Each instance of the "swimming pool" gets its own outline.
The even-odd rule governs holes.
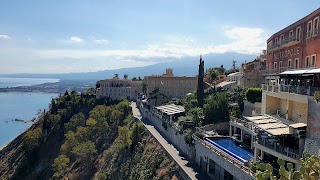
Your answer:
[[[230,155],[235,158],[243,162],[247,162],[250,158],[254,156],[252,153],[243,147],[239,146],[237,142],[236,142],[232,139],[228,137],[223,137],[225,138],[206,138],[206,140],[212,144]]]

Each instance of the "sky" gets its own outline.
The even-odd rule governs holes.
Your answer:
[[[33,0],[24,1],[12,0],[5,0],[0,2],[0,74],[23,73],[53,73],[86,72],[131,67],[146,66],[170,59],[182,58],[188,56],[197,56],[201,54],[235,52],[258,55],[266,46],[266,41],[271,35],[309,14],[320,7],[320,0],[270,0],[266,1],[260,0],[230,0],[226,1],[198,0],[130,0],[85,0],[57,0],[53,1]]]

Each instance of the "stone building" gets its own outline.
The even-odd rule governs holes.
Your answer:
[[[179,98],[186,95],[188,93],[196,91],[197,87],[197,83],[198,81],[196,76],[194,77],[178,76],[174,76],[173,71],[172,69],[166,69],[166,73],[162,75],[158,75],[146,76],[145,79],[147,86],[147,96],[149,96],[151,92],[157,88],[157,87],[167,96],[171,98]]]
[[[265,70],[266,52],[266,50],[263,50],[262,52],[254,61],[242,64],[243,74],[243,86],[246,87],[260,87],[260,85],[264,82],[264,78],[262,75],[262,71]]]
[[[111,79],[100,80],[99,83],[100,83],[100,87],[96,89],[96,97],[99,98],[105,97],[109,97],[113,99],[123,99],[134,100],[138,97],[139,93],[142,93],[142,81],[134,81],[126,79],[119,79],[117,75]]]
[[[279,74],[282,73],[289,70],[304,69],[315,68],[320,67],[320,61],[317,61],[317,57],[319,58],[320,54],[320,50],[319,46],[320,42],[319,33],[319,24],[320,8],[319,8],[313,12],[305,17],[274,34],[267,40],[267,49],[266,66],[266,70],[261,73],[265,76],[266,83],[272,82],[273,83],[279,83]]]

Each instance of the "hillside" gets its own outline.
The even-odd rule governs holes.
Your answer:
[[[121,78],[125,73],[129,75],[129,78],[138,77],[142,77],[154,74],[158,74],[160,75],[164,73],[166,68],[173,68],[175,75],[180,76],[193,76],[197,75],[198,69],[199,60],[199,56],[190,56],[188,57],[174,58],[170,57],[154,59],[151,60],[157,62],[157,64],[147,66],[143,67],[125,68],[112,70],[107,70],[95,72],[79,73],[55,74],[0,74],[0,76],[5,77],[18,77],[41,78],[54,78],[68,80],[75,80],[79,79],[86,80],[96,80],[110,78],[114,76],[115,73],[120,74]],[[232,61],[235,60],[237,61],[237,66],[240,67],[242,63],[254,60],[256,57],[256,55],[248,54],[244,54],[232,52],[225,53],[213,53],[202,55],[205,62],[205,68],[215,67],[219,67],[223,64],[226,69],[230,69],[232,65]]]
[[[131,110],[127,101],[116,102],[109,99],[97,101],[95,98],[88,95],[77,95],[74,91],[71,94],[65,95],[52,100],[49,111],[41,114],[38,121],[24,133],[19,136],[0,152],[0,179],[176,179],[180,176],[177,173],[177,165],[169,160],[156,140],[146,134],[144,127],[140,122],[136,122],[131,115]]]

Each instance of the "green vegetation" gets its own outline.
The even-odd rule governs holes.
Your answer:
[[[320,158],[316,156],[311,156],[307,155],[307,156],[301,159],[300,158],[301,166],[301,167],[299,171],[294,170],[293,164],[292,163],[288,163],[286,164],[284,160],[280,159],[279,158],[277,162],[279,166],[280,166],[279,171],[280,180],[301,180],[299,179],[308,180],[314,180],[319,179],[320,167]],[[273,168],[270,164],[266,164],[260,163],[260,164],[256,165],[256,176],[258,180],[276,180],[279,178],[273,174]]]
[[[39,119],[27,132],[23,134],[14,141],[14,145],[0,155],[0,167],[8,167],[1,170],[0,178],[11,179],[147,179],[160,178],[169,179],[176,176],[176,165],[170,161],[155,140],[146,135],[144,127],[142,124],[135,121],[131,114],[130,102],[126,101],[113,101],[110,99],[95,99],[94,96],[87,94],[80,94],[66,91],[65,95],[52,100],[49,111],[40,113]]]
[[[261,102],[262,96],[262,89],[260,88],[248,88],[246,92],[246,98],[249,102],[253,103],[257,102]]]
[[[31,151],[35,149],[39,146],[39,144],[41,141],[42,137],[42,133],[40,128],[36,128],[36,129],[28,131],[25,136],[25,138],[23,142],[23,146],[27,151]]]

